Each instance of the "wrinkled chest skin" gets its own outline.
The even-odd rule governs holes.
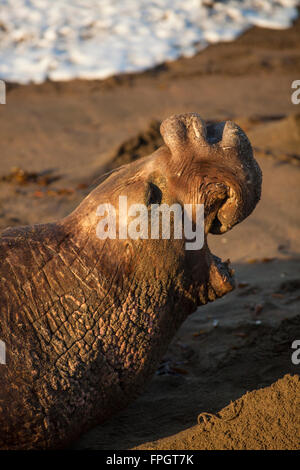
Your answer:
[[[107,419],[126,406],[140,394],[156,369],[174,334],[186,317],[200,306],[231,291],[234,285],[230,268],[210,252],[206,241],[207,233],[224,233],[250,214],[260,198],[261,173],[253,157],[250,144],[242,130],[230,122],[207,127],[198,115],[194,113],[170,117],[162,123],[161,132],[166,144],[150,156],[120,168],[106,177],[72,214],[57,223],[5,230],[0,239],[1,312],[0,339],[6,344],[6,364],[0,364],[0,449],[48,449],[64,447],[86,430]],[[204,204],[205,218],[205,238],[203,247],[196,251],[185,250],[185,239],[99,239],[96,234],[98,220],[97,207],[106,201],[116,205],[120,195],[126,195],[130,203],[143,203],[150,207],[152,203]]]

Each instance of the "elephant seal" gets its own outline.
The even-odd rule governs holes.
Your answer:
[[[231,268],[209,252],[206,239],[208,233],[222,234],[249,215],[260,199],[261,185],[261,172],[253,156],[251,146],[244,132],[231,121],[207,126],[197,113],[172,116],[162,122],[161,131],[165,144],[152,154],[113,171],[87,196],[74,212],[58,222],[6,229],[0,239],[1,313],[0,338],[6,345],[6,364],[0,364],[1,383],[0,392],[0,449],[50,449],[64,447],[83,432],[107,419],[130,403],[140,393],[156,369],[174,334],[186,317],[200,306],[225,294],[234,288]],[[143,203],[149,208],[154,204],[204,204],[204,244],[200,250],[185,250],[185,238],[179,239],[100,239],[96,232],[98,222],[97,207],[102,203],[116,204],[120,195],[127,196],[128,204]]]

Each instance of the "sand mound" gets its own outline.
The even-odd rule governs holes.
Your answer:
[[[147,129],[138,133],[137,135],[127,140],[118,147],[111,156],[109,165],[109,169],[113,169],[125,164],[129,163],[137,159],[150,154],[159,148],[163,144],[163,140],[160,134],[160,121],[156,120],[152,120]]]
[[[294,113],[282,119],[274,119],[256,126],[249,130],[248,134],[250,140],[253,144],[254,149],[257,155],[264,155],[273,157],[282,162],[285,161],[293,164],[300,165],[300,155],[299,151],[300,145],[300,113]]]
[[[135,449],[161,450],[166,449],[174,450],[193,449],[210,450],[214,449],[259,450],[276,450],[298,449],[300,445],[300,404],[299,400],[300,392],[300,385],[299,376],[286,375],[275,383],[268,387],[250,392],[221,410],[217,415],[202,413],[198,418],[199,424],[176,435],[137,447]]]

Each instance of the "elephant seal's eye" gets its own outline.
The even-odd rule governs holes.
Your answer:
[[[151,182],[149,182],[147,186],[146,193],[146,198],[145,196],[146,201],[146,205],[148,206],[152,204],[160,204],[162,199],[162,192],[158,186]]]

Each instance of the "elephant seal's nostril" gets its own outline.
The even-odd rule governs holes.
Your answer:
[[[207,125],[207,140],[210,145],[214,144],[221,141],[222,140],[223,132],[225,126],[225,122],[220,122],[222,123],[211,123]]]

